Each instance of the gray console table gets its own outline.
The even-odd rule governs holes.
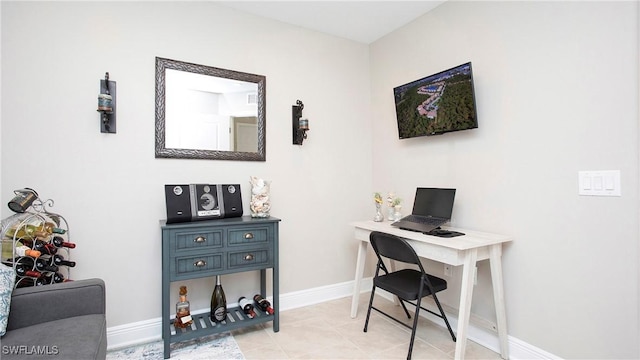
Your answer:
[[[161,221],[162,240],[162,334],[164,345],[164,359],[171,357],[169,344],[266,322],[273,321],[273,332],[279,332],[278,226],[280,219],[274,218],[254,218],[244,217],[171,224]],[[227,319],[221,323],[213,323],[210,319],[210,312],[192,315],[194,322],[192,326],[184,329],[174,327],[171,318],[174,304],[170,304],[170,282],[241,272],[260,270],[260,293],[266,298],[266,272],[267,268],[272,268],[273,306],[274,314],[270,315],[256,308],[256,317],[250,319],[237,307],[228,309]],[[246,294],[250,299],[253,294]]]

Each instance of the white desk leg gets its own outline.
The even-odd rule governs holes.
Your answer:
[[[494,296],[494,301],[496,309],[497,327],[501,351],[501,355],[503,359],[509,359],[508,339],[507,330],[506,313],[504,295],[503,278],[501,260],[501,244],[494,244],[490,249],[490,265]]]
[[[355,274],[354,287],[352,298],[351,313],[351,317],[355,318],[357,314],[361,283],[363,276],[366,259],[366,254],[368,242],[364,241],[360,241],[358,252],[356,268]]]
[[[471,249],[466,251],[463,267],[462,281],[458,319],[457,332],[457,338],[455,352],[455,359],[464,359],[469,321],[470,317],[471,305],[474,282],[474,275],[477,257],[477,249]]]

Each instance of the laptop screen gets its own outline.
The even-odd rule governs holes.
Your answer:
[[[426,188],[417,188],[412,214],[417,215],[438,217],[447,219],[451,219],[456,189]]]

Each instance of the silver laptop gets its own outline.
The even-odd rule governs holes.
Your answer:
[[[453,207],[456,189],[428,188],[417,188],[412,213],[391,224],[402,229],[423,232],[429,232],[450,221]]]

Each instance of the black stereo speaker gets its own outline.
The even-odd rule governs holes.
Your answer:
[[[191,201],[189,185],[165,185],[165,190],[167,214],[167,223],[184,222],[191,221],[192,217],[191,208]]]
[[[167,211],[167,223],[174,223],[223,218],[236,217],[240,217],[243,213],[241,192],[239,184],[192,184],[188,185],[165,185],[165,191]]]
[[[221,187],[223,202],[222,202],[224,217],[239,217],[243,215],[242,199],[240,189],[240,185],[218,185]]]

